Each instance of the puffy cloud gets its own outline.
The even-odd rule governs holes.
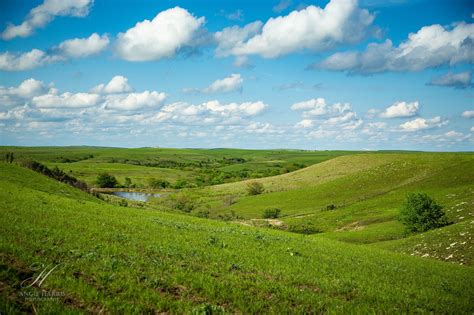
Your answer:
[[[425,135],[420,138],[421,141],[426,142],[431,142],[438,145],[438,146],[462,142],[465,141],[472,141],[472,137],[471,134],[463,134],[463,133],[452,130],[442,134],[431,134]]]
[[[291,106],[292,111],[293,110],[299,110],[314,111],[312,115],[323,115],[327,113],[326,107],[328,107],[324,98],[318,98],[316,99],[311,99],[306,101],[295,103]]]
[[[94,32],[90,37],[82,39],[78,38],[64,41],[58,46],[53,48],[47,53],[38,49],[32,49],[31,51],[22,53],[14,53],[7,51],[3,53],[0,53],[0,70],[9,71],[23,71],[33,69],[48,64],[60,61],[64,61],[73,58],[80,58],[99,53],[105,49],[109,43],[107,35],[100,36]]]
[[[47,94],[36,96],[32,98],[32,103],[36,106],[40,108],[81,108],[90,107],[98,104],[101,98],[99,94],[83,93],[73,93],[67,92],[59,95],[53,94]]]
[[[162,104],[166,97],[166,93],[161,93],[154,91],[146,91],[139,93],[135,93],[112,95],[107,95],[105,103],[105,109],[123,110],[136,110],[141,109],[147,107],[157,107]]]
[[[277,128],[271,124],[269,123],[265,123],[253,122],[255,123],[250,123],[245,129],[246,132],[252,134],[280,134],[284,133],[284,130]]]
[[[11,87],[6,89],[0,86],[0,91],[1,95],[6,95],[6,94],[19,97],[26,98],[34,96],[39,94],[45,91],[45,86],[43,82],[32,78],[25,80],[17,87]]]
[[[204,93],[208,94],[217,93],[226,93],[236,91],[242,92],[243,79],[240,74],[232,74],[222,79],[219,79],[215,81],[207,87],[202,89],[196,88],[184,88],[182,91],[186,93]]]
[[[247,24],[243,27],[235,26],[225,28],[221,31],[214,34],[215,39],[217,43],[216,55],[220,57],[224,57],[229,55],[232,53],[232,49],[235,47],[244,45],[245,41],[257,34],[262,30],[263,22],[258,21]],[[247,60],[244,56],[240,60]]]
[[[4,105],[12,105],[31,104],[42,113],[50,116],[54,113],[56,115],[61,110],[85,109],[94,108],[92,109],[104,113],[109,110],[135,111],[140,109],[149,108],[156,108],[161,106],[166,97],[166,93],[154,91],[146,91],[138,93],[128,93],[132,90],[128,83],[128,79],[122,76],[115,76],[106,84],[101,84],[92,89],[90,93],[84,92],[75,93],[67,92],[60,94],[57,89],[51,87],[48,89],[43,82],[33,79],[26,80],[17,87],[4,88],[0,86],[0,99]]]
[[[309,67],[340,71],[347,71],[351,73],[360,73],[364,74],[381,72],[386,71],[416,71],[447,64],[452,65],[465,62],[470,63],[474,62],[474,24],[458,23],[453,28],[449,29],[437,24],[423,27],[416,33],[409,34],[408,39],[400,44],[398,47],[394,47],[391,41],[387,40],[383,43],[370,43],[364,52],[347,52],[337,53],[332,55],[320,63]]]
[[[462,89],[471,86],[472,73],[469,71],[465,71],[467,72],[463,72],[457,73],[449,72],[443,75],[434,78],[427,84],[429,85],[442,86],[458,88]]]
[[[200,28],[205,22],[205,17],[196,18],[186,10],[178,7],[159,12],[152,21],[146,20],[137,23],[134,27],[129,29],[124,33],[119,33],[117,37],[116,49],[116,53],[122,58],[129,61],[147,61],[160,59],[174,56],[180,49],[191,46]]]
[[[29,70],[43,65],[55,61],[59,58],[47,55],[44,51],[36,49],[32,49],[31,51],[23,53],[15,53],[5,52],[0,54],[0,70],[9,71],[20,71]]]
[[[236,27],[226,28],[217,33],[215,37],[218,43],[216,54],[220,56],[260,55],[266,58],[274,58],[294,52],[305,50],[321,51],[339,44],[357,43],[368,35],[370,26],[375,18],[367,10],[359,8],[356,0],[331,0],[323,9],[312,5],[298,11],[292,11],[289,15],[271,18],[262,26],[261,22],[256,22],[249,24],[242,28]]]
[[[404,123],[399,126],[400,127],[402,131],[406,131],[411,132],[422,130],[429,129],[436,127],[440,127],[448,123],[448,121],[445,121],[441,119],[442,118],[438,116],[431,119],[418,118]]]
[[[350,104],[346,103],[338,103],[331,105],[327,104],[324,98],[318,98],[296,103],[294,103],[291,107],[292,110],[298,111],[303,110],[303,117],[328,116],[339,116],[346,113],[351,112],[351,108]]]
[[[474,117],[474,111],[472,110],[468,111],[464,111],[462,114],[462,117],[467,118],[469,119]]]
[[[47,88],[45,86],[43,82],[31,78],[24,81],[17,87],[10,87],[8,88],[0,87],[0,104],[4,106],[9,106],[20,105],[30,98],[34,96],[39,95],[45,92]]]
[[[121,93],[130,92],[132,89],[130,85],[128,83],[128,79],[125,77],[118,75],[112,78],[107,84],[100,84],[91,89],[91,92],[96,93],[101,93],[110,94]]]
[[[380,115],[380,117],[385,118],[390,118],[409,117],[413,116],[417,114],[420,107],[418,102],[417,101],[413,102],[409,102],[409,103],[403,101],[401,102],[396,102],[390,106],[385,109]]]
[[[295,129],[309,129],[313,127],[316,119],[319,123],[318,130],[310,132],[309,136],[312,138],[318,138],[322,136],[337,133],[337,130],[348,130],[346,131],[354,130],[362,126],[363,122],[353,110],[349,103],[337,103],[330,105],[327,104],[324,98],[314,98],[306,101],[295,103],[291,106],[291,109],[297,111],[303,111],[302,115],[304,119],[299,122],[295,125]]]
[[[310,128],[314,126],[314,124],[313,120],[307,119],[303,119],[294,126],[299,129],[303,129]]]
[[[189,124],[205,125],[221,123],[222,124],[241,124],[244,118],[254,117],[264,111],[269,106],[260,101],[253,102],[221,104],[219,101],[215,100],[196,105],[183,102],[174,103],[163,106],[160,111],[151,118],[151,120],[157,122],[172,121]]]
[[[231,74],[230,76],[214,81],[211,85],[204,89],[203,90],[204,93],[215,93],[224,92],[241,91],[243,82],[244,81],[240,74]]]
[[[87,15],[94,0],[45,0],[42,4],[32,9],[25,20],[19,25],[8,24],[6,28],[1,35],[2,39],[9,40],[18,37],[29,37],[35,30],[35,29],[43,27],[50,22],[57,16],[66,16],[83,17]]]
[[[94,33],[87,38],[80,38],[70,39],[63,42],[57,47],[59,54],[65,57],[70,58],[80,58],[100,53],[102,51],[107,47],[110,41],[107,35],[103,35],[101,36],[96,33]]]
[[[27,105],[26,105],[14,108],[7,111],[0,111],[0,121],[3,120],[20,120],[24,119],[31,110]]]
[[[447,137],[452,138],[457,138],[463,136],[463,133],[457,132],[452,130],[445,133],[446,138]]]

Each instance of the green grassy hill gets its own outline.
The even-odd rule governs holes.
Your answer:
[[[372,243],[404,238],[404,228],[397,220],[400,207],[407,193],[421,191],[426,192],[444,206],[447,215],[455,224],[444,229],[459,229],[459,233],[470,234],[474,229],[474,154],[466,153],[370,153],[370,154],[342,156],[287,174],[254,180],[263,184],[266,191],[262,195],[250,196],[246,192],[248,181],[208,187],[201,189],[188,191],[188,195],[194,197],[197,205],[195,213],[209,208],[210,217],[239,217],[241,223],[260,226],[270,224],[278,228],[298,232],[312,231],[322,237],[340,240],[353,243]],[[281,208],[281,217],[277,220],[262,220],[262,214],[266,208]],[[467,239],[469,252],[463,260],[448,258],[449,261],[472,264],[474,257],[472,246],[472,239]],[[232,204],[225,204],[227,196],[234,196]],[[414,251],[410,246],[411,253],[424,255],[427,253]],[[327,210],[333,204],[335,209]],[[439,258],[443,260],[451,254]],[[460,244],[464,241],[459,235]]]
[[[113,206],[82,192],[21,167],[0,163],[0,245],[1,251],[0,284],[2,313],[28,312],[43,313],[75,312],[138,313],[164,312],[177,313],[189,312],[204,313],[210,310],[234,313],[300,313],[304,312],[361,313],[406,313],[423,312],[446,313],[473,313],[474,268],[408,256],[373,247],[355,245],[319,237],[308,236],[267,229],[258,229],[241,225],[155,211]],[[21,289],[21,280],[38,275],[38,265],[58,266],[38,289]],[[55,302],[28,300],[20,295],[25,290],[54,291],[63,293]],[[457,187],[445,187],[449,190],[461,189]]]

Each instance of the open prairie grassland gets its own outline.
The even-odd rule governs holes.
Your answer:
[[[470,314],[474,311],[474,153],[464,153],[309,151],[269,150],[128,149],[83,147],[45,147],[39,148],[1,147],[0,156],[10,151],[15,155],[13,163],[0,162],[0,285],[2,313],[192,313],[196,314],[255,313],[437,313]],[[51,168],[56,167],[95,188],[99,173],[107,173],[118,178],[117,190],[141,190],[166,193],[147,202],[123,202],[120,198],[102,194],[90,194],[23,167],[23,162],[35,160]],[[451,224],[424,232],[408,233],[399,219],[401,205],[410,192],[424,192],[441,204]],[[43,269],[55,268],[40,285],[25,287],[24,280],[37,277]],[[35,299],[30,297],[39,292],[59,292],[52,299]],[[152,179],[169,182],[169,187],[160,190],[149,186]],[[249,194],[249,184],[261,183],[258,194]]]

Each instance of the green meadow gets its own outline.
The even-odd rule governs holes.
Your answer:
[[[310,151],[287,150],[175,149],[147,148],[133,149],[81,147],[1,147],[0,155],[13,151],[14,163],[0,162],[0,254],[0,313],[190,313],[194,314],[329,313],[343,314],[392,313],[438,313],[469,314],[474,312],[474,180],[474,153]],[[163,196],[146,202],[121,202],[120,198],[104,194],[92,195],[21,166],[27,160],[35,160],[51,168],[57,167],[95,188],[98,173],[107,173],[116,177],[121,185],[128,177],[136,186],[132,189],[160,192],[147,186],[150,179],[163,179],[173,184],[186,182],[181,188],[170,187]],[[408,233],[399,219],[400,208],[409,192],[425,192],[442,205],[451,224],[421,233]],[[40,285],[25,287],[25,280],[37,277],[43,268],[49,270],[55,268]],[[263,192],[249,195],[248,184],[256,182],[262,184]],[[54,299],[30,298],[42,292],[60,292]],[[279,209],[278,217],[264,218],[266,209]]]

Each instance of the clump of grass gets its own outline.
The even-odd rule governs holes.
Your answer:
[[[281,209],[277,208],[268,208],[264,210],[263,214],[263,218],[268,219],[275,219],[279,217],[280,217]]]
[[[263,193],[264,191],[264,187],[262,183],[254,181],[247,183],[247,189],[248,195],[258,195]]]

